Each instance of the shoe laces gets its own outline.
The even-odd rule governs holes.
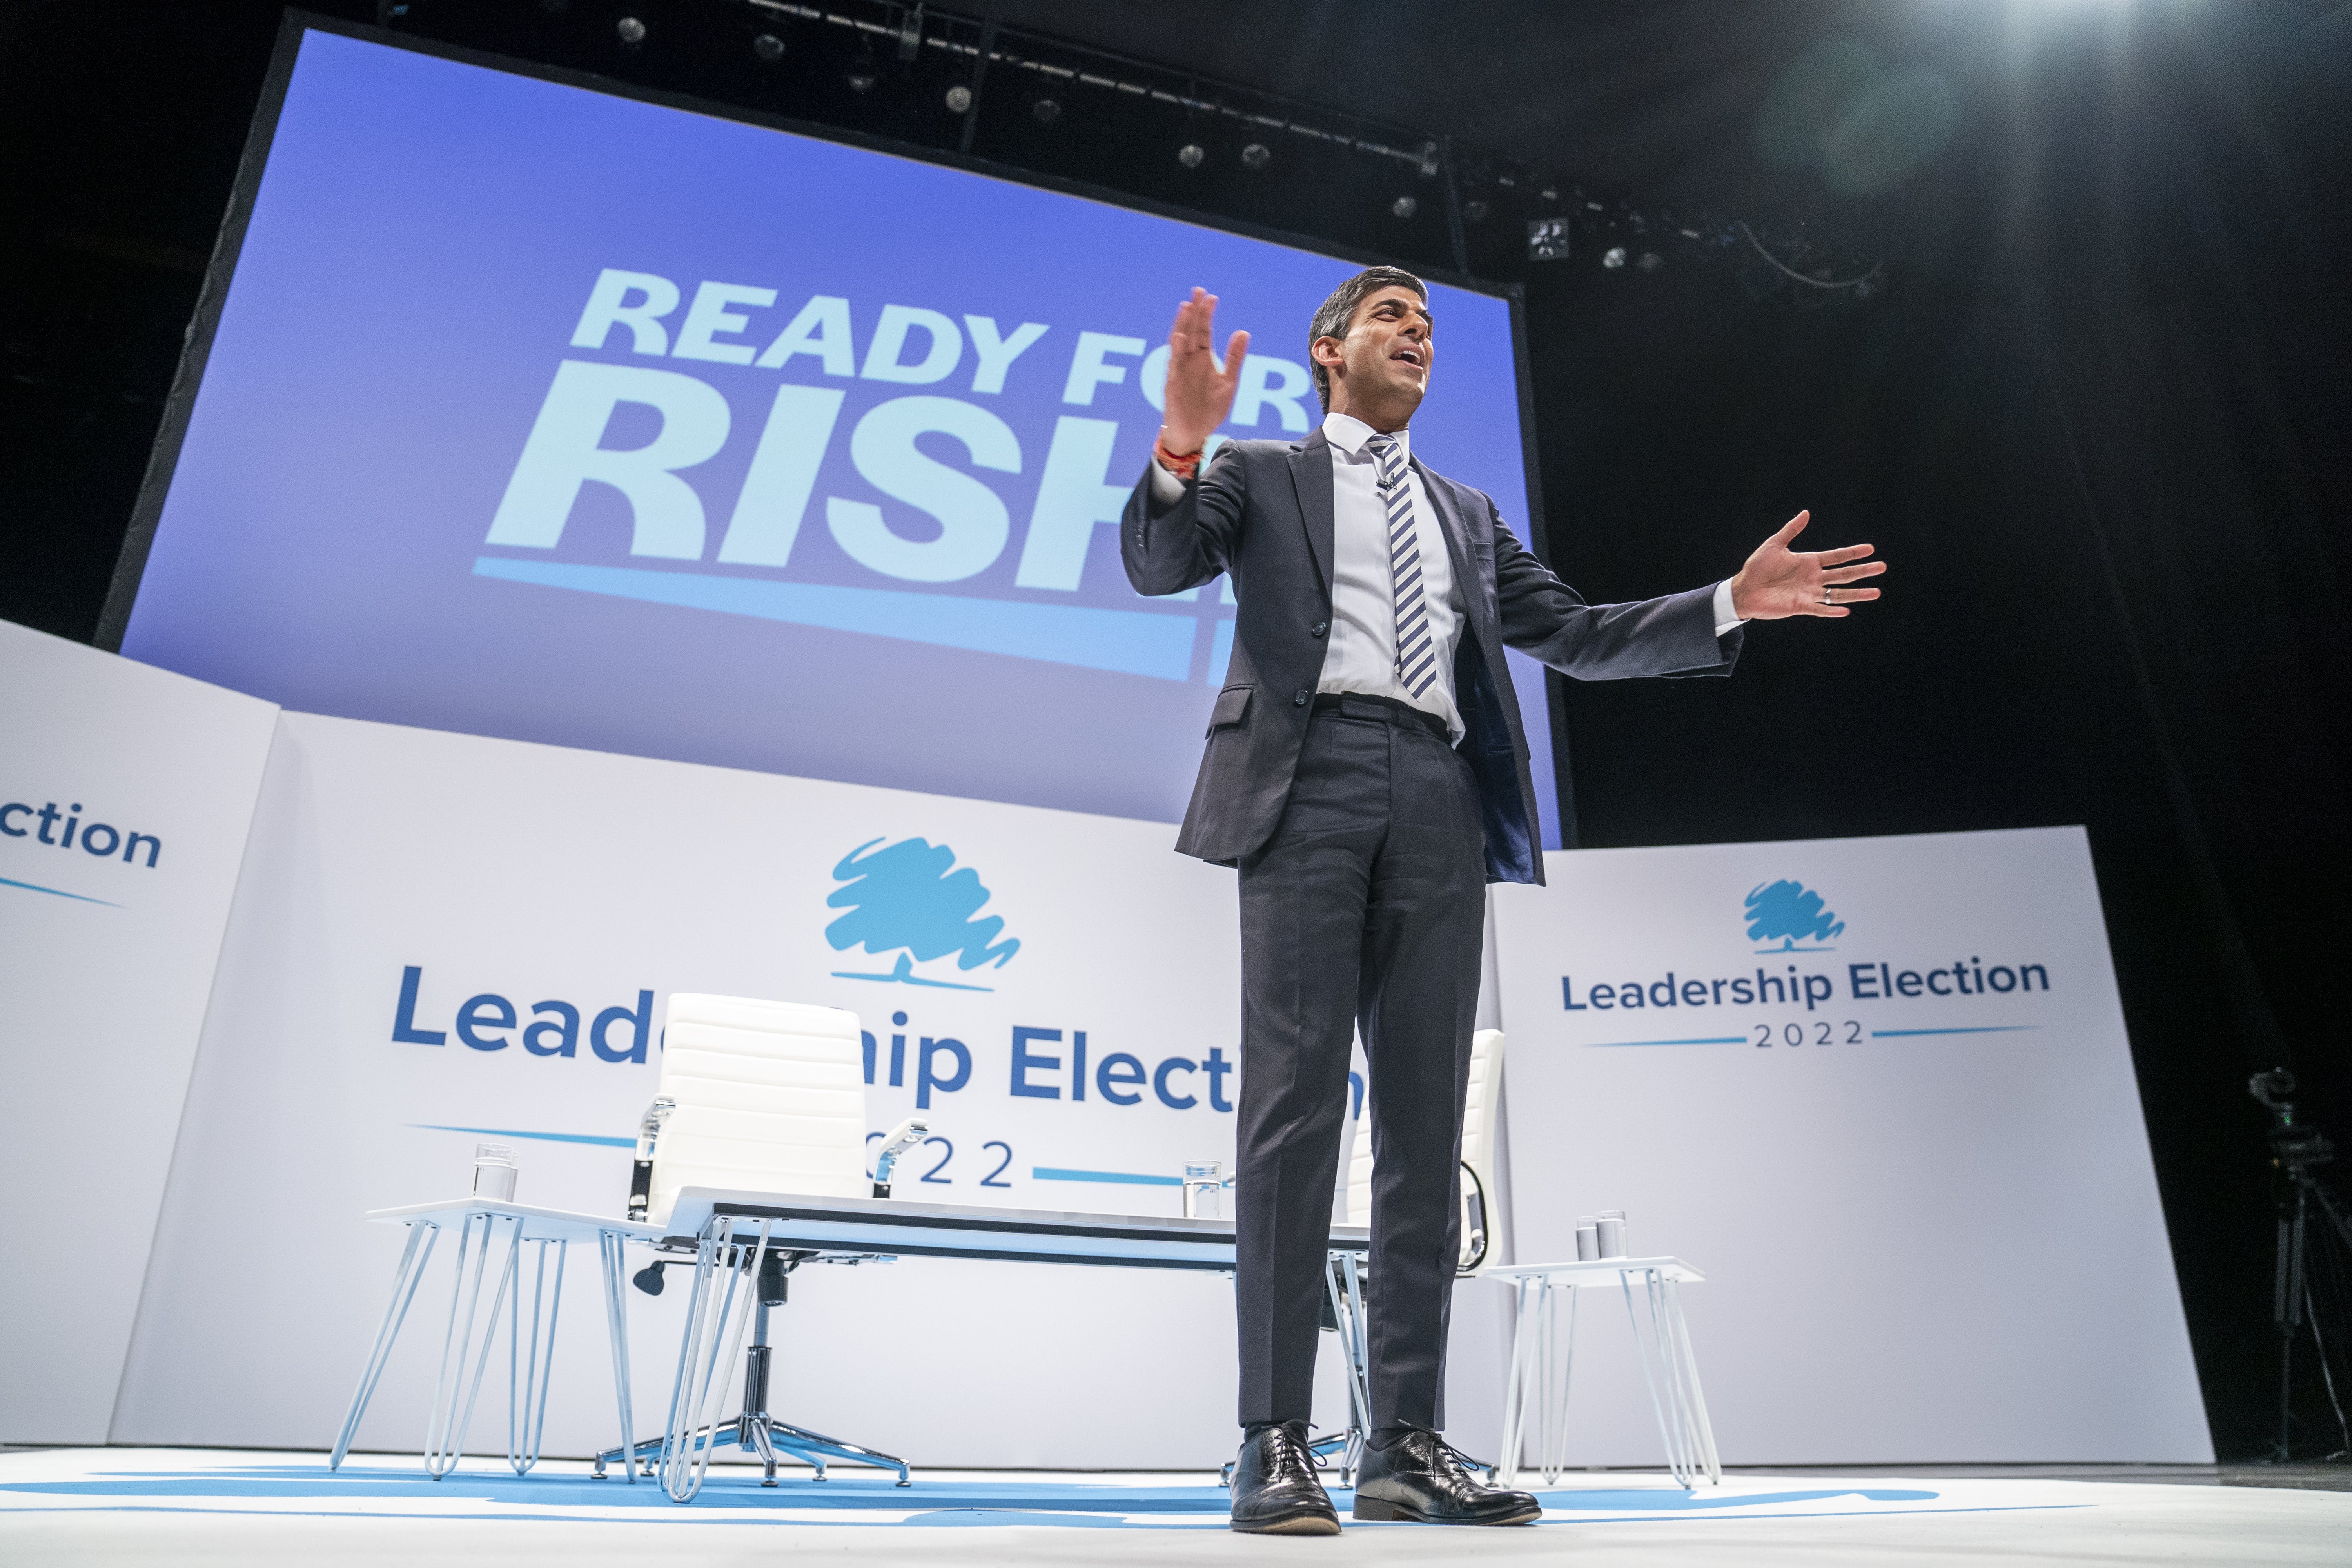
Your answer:
[[[1410,1430],[1426,1438],[1437,1457],[1450,1460],[1458,1468],[1467,1471],[1492,1471],[1493,1466],[1488,1462],[1475,1458],[1453,1445],[1433,1429],[1416,1427]]]

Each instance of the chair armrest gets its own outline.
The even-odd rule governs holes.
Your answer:
[[[633,1222],[644,1222],[647,1217],[654,1156],[663,1125],[676,1108],[675,1099],[661,1095],[651,1102],[641,1120],[626,1210],[627,1218]]]

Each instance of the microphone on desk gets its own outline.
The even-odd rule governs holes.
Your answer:
[[[929,1134],[928,1120],[909,1116],[886,1135],[884,1145],[877,1157],[871,1194],[877,1199],[891,1196],[891,1179],[895,1165],[900,1154],[922,1142]]]

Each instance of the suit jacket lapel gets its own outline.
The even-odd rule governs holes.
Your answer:
[[[1328,602],[1332,591],[1336,521],[1330,448],[1319,425],[1289,458],[1290,469],[1302,515],[1307,543]]]

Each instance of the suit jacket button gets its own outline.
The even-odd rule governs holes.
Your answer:
[[[1310,700],[1310,693],[1304,689],[1294,693],[1292,700],[1295,706],[1307,706]]]
[[[1328,631],[1328,622],[1319,621],[1313,624],[1309,628],[1311,637],[1321,638],[1325,637]]]

